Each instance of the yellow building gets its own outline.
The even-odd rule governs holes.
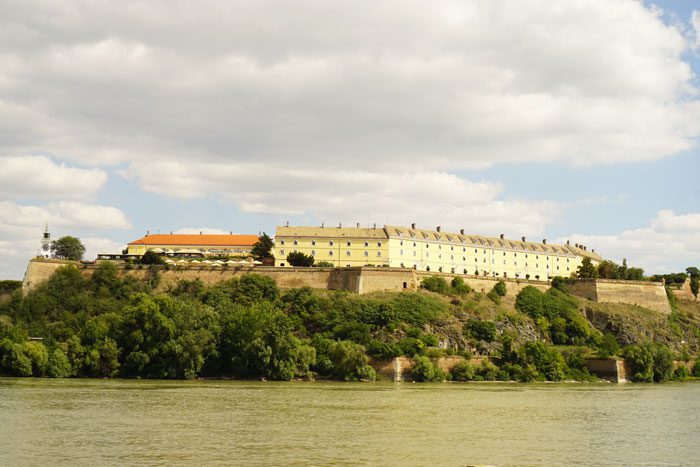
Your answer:
[[[338,267],[369,265],[412,268],[416,270],[498,277],[543,280],[556,276],[569,276],[576,271],[584,257],[589,257],[597,265],[603,258],[581,245],[556,245],[545,242],[528,242],[524,237],[519,240],[512,240],[501,237],[487,237],[460,233],[444,232],[439,226],[434,230],[417,229],[414,223],[411,227],[385,226],[381,228],[303,227],[277,227],[275,242],[275,265],[282,267],[286,266],[286,256],[295,250],[314,257],[317,262],[329,262]]]
[[[142,255],[147,251],[151,250],[158,253],[173,254],[231,255],[247,255],[258,240],[257,235],[222,235],[200,234],[150,234],[128,244],[128,255]]]

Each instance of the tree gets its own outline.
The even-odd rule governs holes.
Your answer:
[[[148,265],[155,264],[155,265],[164,264],[163,258],[158,254],[150,250],[146,252],[141,258],[139,263]]]
[[[52,242],[52,248],[54,255],[58,258],[77,261],[82,260],[85,252],[85,248],[80,239],[70,236],[64,236]]]
[[[598,277],[605,279],[618,279],[620,266],[614,262],[609,260],[603,260],[598,266]]]
[[[449,287],[446,281],[443,277],[435,276],[426,277],[421,283],[420,287],[426,290],[442,294],[447,294],[449,291]]]
[[[697,300],[698,295],[700,291],[700,270],[696,267],[689,267],[685,270],[690,277],[690,284],[691,292]]]
[[[313,266],[314,262],[314,257],[309,255],[305,255],[304,253],[300,252],[290,252],[287,257],[287,261],[291,266],[298,267],[309,267]]]
[[[598,271],[592,263],[590,258],[584,257],[581,264],[577,270],[577,277],[580,279],[590,279],[598,277]],[[626,268],[626,262],[625,264],[625,270]]]
[[[494,285],[493,289],[494,293],[501,297],[505,296],[507,292],[507,290],[506,285],[504,281],[499,281]]]
[[[258,237],[258,241],[254,244],[251,250],[251,254],[253,258],[260,261],[264,259],[272,257],[271,250],[273,246],[273,241],[264,231],[261,236]]]

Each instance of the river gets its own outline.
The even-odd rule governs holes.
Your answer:
[[[173,381],[67,379],[63,380],[0,378],[0,465],[170,465],[175,464],[294,465],[473,465],[700,465],[700,383],[651,385],[575,384],[446,384],[289,382]]]

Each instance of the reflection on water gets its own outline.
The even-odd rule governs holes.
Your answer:
[[[227,381],[49,380],[0,378],[0,465],[55,464],[296,464],[473,465],[698,465],[700,461],[700,384],[635,385],[495,384],[395,384],[231,382]]]

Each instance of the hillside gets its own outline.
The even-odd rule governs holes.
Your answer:
[[[532,380],[591,379],[584,366],[584,357],[622,354],[621,346],[637,346],[665,360],[698,353],[698,306],[692,303],[680,303],[670,317],[640,307],[594,303],[553,288],[546,293],[528,286],[516,296],[509,295],[503,282],[487,293],[473,291],[458,279],[449,284],[437,276],[424,281],[425,291],[359,295],[341,291],[318,291],[307,288],[280,290],[272,279],[252,273],[211,286],[197,280],[182,280],[162,290],[156,270],[147,281],[120,274],[112,264],[104,263],[88,278],[73,266],[60,268],[45,282],[23,297],[19,290],[0,306],[0,373],[22,375],[176,378],[215,377],[286,379],[296,378],[375,379],[370,360],[384,360],[399,356],[414,357],[426,373],[416,379],[499,379]],[[487,357],[480,366],[463,365],[453,375],[440,375],[428,359],[448,355]],[[657,379],[669,379],[672,366]]]

